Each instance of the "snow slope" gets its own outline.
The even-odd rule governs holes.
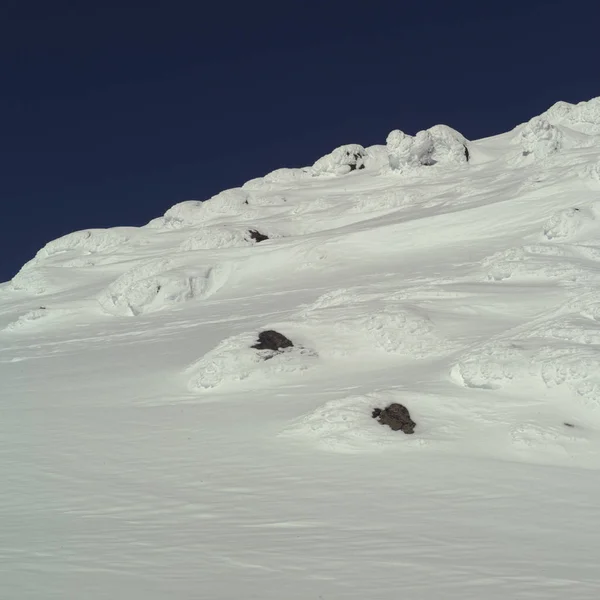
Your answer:
[[[344,146],[302,169],[281,169],[203,202],[183,202],[143,227],[76,232],[47,244],[10,282],[0,285],[0,450],[3,486],[0,502],[0,597],[10,599],[352,599],[597,599],[600,592],[600,324],[600,98],[576,105],[561,103],[504,135],[471,142],[450,127],[438,126],[412,136],[395,129],[380,147]],[[414,436],[392,431],[371,419],[371,410],[395,401],[406,405],[417,424]],[[293,341],[295,346],[268,359],[251,347],[262,329],[277,329]]]

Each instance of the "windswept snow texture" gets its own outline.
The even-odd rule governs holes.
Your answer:
[[[13,600],[118,599],[134,600],[329,599],[508,600],[597,600],[600,596],[600,229],[600,100],[577,104],[559,103],[506,134],[472,142],[443,124],[410,136],[397,129],[377,146],[343,145],[309,166],[280,169],[208,199],[178,203],[144,227],[79,231],[49,243],[8,283],[0,285],[0,452],[3,484],[0,499],[0,597]],[[411,436],[380,425],[371,413],[392,403],[404,405],[417,425]],[[254,348],[260,331],[276,330],[294,343],[280,351]]]

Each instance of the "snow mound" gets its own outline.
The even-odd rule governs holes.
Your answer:
[[[321,196],[320,196],[313,199],[305,200],[298,204],[292,209],[291,214],[295,216],[304,215],[330,210],[336,203]],[[311,232],[323,230],[323,228],[327,228],[331,225],[313,221],[312,223],[306,223],[302,224],[302,229],[305,231],[311,231]]]
[[[549,121],[554,124],[560,124],[585,134],[592,135],[600,134],[600,96],[587,101],[581,102],[576,105],[564,102],[559,102],[555,104],[542,115]]]
[[[244,381],[247,385],[256,386],[273,386],[276,381],[287,376],[304,372],[314,363],[316,357],[314,353],[297,346],[285,349],[273,355],[264,351],[258,351],[250,347],[256,342],[257,335],[245,333],[226,339],[186,370],[190,377],[188,386],[191,391],[198,392],[223,387]]]
[[[432,158],[435,163],[448,164],[463,164],[469,161],[468,141],[461,133],[448,126],[440,124],[432,127],[427,130],[430,134],[433,140],[433,149]]]
[[[424,445],[424,440],[417,435],[409,436],[396,432],[378,423],[371,415],[374,408],[386,406],[393,402],[403,402],[401,393],[385,392],[376,392],[371,394],[350,396],[330,401],[313,411],[299,418],[283,430],[278,436],[282,438],[307,440],[321,449],[341,453],[379,452],[392,447],[418,447]],[[413,413],[412,406],[408,406],[412,417]]]
[[[288,201],[287,197],[281,194],[274,194],[268,195],[257,194],[251,195],[248,199],[250,205],[254,206],[267,207],[288,207]]]
[[[9,332],[13,332],[27,330],[34,328],[37,329],[39,325],[45,325],[60,320],[60,317],[70,313],[70,311],[63,309],[49,309],[45,307],[40,307],[40,308],[30,311],[21,316],[15,321],[8,324],[2,331]]]
[[[565,122],[569,117],[572,111],[575,107],[575,105],[571,103],[563,101],[558,101],[542,114],[540,116],[549,122],[554,125]]]
[[[452,380],[465,387],[493,390],[502,389],[512,389],[518,393],[532,393],[536,399],[547,390],[556,389],[589,408],[600,409],[600,352],[592,345],[573,343],[567,343],[563,340],[551,340],[552,330],[548,329],[542,338],[546,343],[540,344],[540,339],[536,337],[523,337],[510,341],[495,341],[467,354],[451,368]]]
[[[428,131],[420,131],[413,137],[399,130],[393,130],[387,137],[386,142],[389,158],[389,164],[392,169],[400,170],[407,168],[425,166],[430,166],[434,164],[432,156],[433,152],[433,139],[431,135]]]
[[[391,131],[387,138],[386,143],[389,159],[389,165],[392,170],[408,170],[425,166],[431,166],[437,164],[463,164],[469,161],[469,154],[467,146],[467,140],[458,132],[448,126],[438,125],[429,129],[419,132],[413,137],[399,130]]]
[[[389,160],[388,151],[386,145],[374,145],[368,147],[365,149],[366,155],[364,159],[365,168],[376,172],[389,165]]]
[[[360,295],[358,295],[356,291],[346,288],[340,288],[338,289],[332,290],[321,295],[313,302],[307,305],[302,313],[303,318],[310,315],[310,314],[326,308],[345,306],[355,304],[360,301]]]
[[[563,423],[541,424],[529,421],[512,426],[509,431],[511,442],[514,449],[526,454],[529,459],[537,459],[537,462],[553,463],[557,461],[570,463],[591,442],[588,434],[580,427],[570,426]],[[542,461],[538,460],[543,457]]]
[[[595,163],[586,165],[580,170],[580,176],[586,180],[588,180],[590,184],[590,187],[597,188],[600,183],[600,161]]]
[[[499,281],[510,280],[516,282],[523,282],[535,280],[561,280],[565,282],[585,281],[593,278],[593,274],[580,266],[564,258],[566,254],[561,248],[541,245],[534,245],[512,248],[497,253],[482,260],[482,266],[484,270],[484,279],[490,281]]]
[[[279,185],[292,184],[302,180],[313,178],[313,173],[310,167],[303,168],[281,168],[267,174],[263,177],[253,179],[245,183],[242,187],[243,190],[261,190],[270,189]]]
[[[256,244],[250,233],[251,229],[228,227],[224,225],[206,226],[198,233],[188,238],[181,243],[179,247],[179,251],[188,251],[249,246]]]
[[[74,232],[51,241],[38,251],[34,257],[22,266],[18,273],[11,279],[10,288],[16,291],[23,291],[34,294],[42,294],[58,290],[57,282],[60,278],[54,268],[75,267],[83,268],[95,266],[99,261],[104,263],[113,261],[98,258],[98,255],[108,254],[120,248],[130,240],[129,228],[115,228],[113,229],[93,229]],[[52,276],[55,272],[57,277]]]
[[[419,360],[434,356],[444,355],[453,349],[453,345],[441,335],[432,321],[415,307],[404,307],[384,306],[378,309],[365,310],[352,295],[343,290],[339,290],[337,295],[323,296],[312,306],[306,307],[300,314],[300,324],[309,329],[317,351],[322,357],[341,358],[362,356],[389,355],[415,360]]]
[[[517,143],[521,146],[521,155],[524,157],[531,156],[536,159],[545,159],[560,151],[564,145],[564,141],[562,132],[543,117],[539,116],[532,119],[522,127],[516,139]]]
[[[102,253],[111,251],[128,242],[131,236],[125,232],[124,228],[114,228],[112,229],[92,229],[79,231],[71,233],[50,242],[37,252],[35,259],[45,259],[57,254],[74,250],[84,254]]]
[[[563,240],[571,240],[577,237],[578,234],[594,225],[595,215],[591,210],[583,208],[574,207],[558,211],[553,214],[543,226],[543,236],[548,240],[556,241]]]
[[[357,144],[350,144],[336,148],[329,154],[317,160],[312,167],[313,174],[318,176],[324,174],[343,175],[355,170],[361,170],[365,168],[365,162],[366,152],[364,148]]]
[[[192,200],[179,203],[173,206],[165,212],[164,216],[150,221],[145,227],[156,229],[179,229],[201,224],[208,220],[228,216],[244,216],[248,214],[249,194],[241,188],[233,188],[222,192],[204,201],[198,201]]]
[[[282,185],[287,185],[314,178],[328,175],[333,176],[346,174],[356,170],[362,170],[366,168],[377,170],[388,163],[387,147],[380,145],[372,146],[366,149],[358,144],[349,144],[338,147],[328,154],[320,158],[311,167],[293,168],[282,168],[269,173],[263,177],[250,180],[242,186],[242,190],[267,190]]]
[[[61,268],[51,267],[45,267],[37,266],[37,259],[33,259],[25,264],[21,269],[12,279],[9,287],[14,291],[23,292],[35,295],[42,295],[52,293],[62,289],[61,280],[58,272]]]
[[[122,275],[105,289],[98,297],[98,302],[105,312],[115,315],[132,316],[159,311],[177,304],[195,299],[207,298],[223,286],[231,271],[227,264],[193,270],[173,268],[172,261],[165,258],[135,267]]]
[[[331,400],[292,421],[280,431],[278,438],[286,440],[309,443],[321,450],[337,453],[351,454],[374,453],[397,450],[400,452],[417,451],[426,447],[443,444],[447,448],[447,443],[454,441],[462,434],[455,421],[456,407],[443,407],[437,397],[425,394],[418,395],[398,389],[385,389],[362,394],[354,394]],[[412,419],[417,423],[414,435],[406,435],[381,425],[377,420],[372,418],[373,408],[384,408],[395,401],[407,406]]]

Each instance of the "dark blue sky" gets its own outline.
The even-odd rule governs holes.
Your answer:
[[[394,127],[412,133],[440,122],[451,125],[472,139],[505,131],[561,100],[576,102],[600,95],[598,23],[600,11],[595,2],[515,1],[502,2],[430,0],[426,2],[330,1],[178,2],[3,0],[0,10],[0,157],[3,228],[0,256],[0,280],[6,280],[47,241],[79,228],[143,224],[180,200],[205,198],[281,166],[305,166],[342,143],[380,144]]]

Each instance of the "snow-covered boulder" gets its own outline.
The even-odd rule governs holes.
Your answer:
[[[200,392],[216,388],[225,387],[244,381],[246,386],[250,384],[272,388],[275,381],[283,377],[304,372],[317,360],[315,353],[302,347],[289,347],[269,355],[269,359],[265,360],[265,354],[257,351],[253,346],[256,339],[256,333],[237,335],[226,339],[188,368],[187,373],[190,377],[188,386],[191,391]]]
[[[445,125],[436,125],[427,130],[430,134],[433,140],[433,151],[431,157],[435,163],[446,164],[463,164],[469,161],[468,141],[462,134],[450,127]]]
[[[423,411],[435,413],[431,409],[432,401],[421,394],[416,412],[420,424],[422,416],[426,427],[420,427],[418,436],[409,436],[399,435],[390,428],[381,426],[372,416],[374,410],[379,406],[386,406],[406,396],[397,390],[383,390],[368,393],[340,397],[326,402],[314,410],[301,416],[290,423],[279,434],[280,438],[307,442],[321,450],[338,453],[359,454],[388,451],[394,448],[401,448],[406,451],[410,448],[417,449],[430,444],[432,440],[440,437],[441,426],[427,416],[421,415]]]

